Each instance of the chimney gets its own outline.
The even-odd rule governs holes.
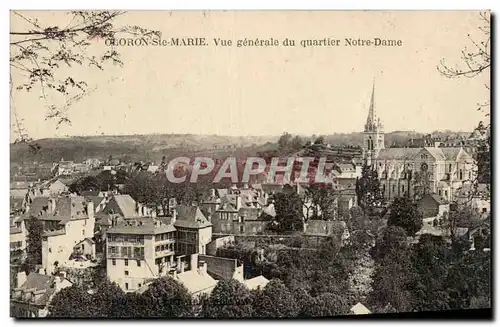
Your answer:
[[[26,281],[27,279],[26,272],[24,271],[17,273],[17,287],[21,287]]]
[[[190,270],[194,270],[197,269],[198,265],[198,255],[197,253],[193,253],[192,255],[191,253]]]
[[[201,272],[206,274],[207,272],[207,263],[204,261],[199,261],[198,264],[198,268],[200,271]]]
[[[171,225],[174,225],[176,221],[177,216],[177,212],[175,208],[174,210],[173,208],[172,213]]]
[[[49,209],[50,214],[54,214],[56,210],[56,203],[55,199],[51,198],[49,201]]]
[[[236,195],[236,210],[239,210],[241,207],[241,197],[238,195]]]
[[[92,201],[88,201],[90,202],[87,202],[87,216],[91,219],[95,218],[94,217],[95,208],[94,210],[94,203]]]
[[[182,264],[181,257],[177,257],[177,266],[176,264],[177,268],[177,271],[181,272]]]

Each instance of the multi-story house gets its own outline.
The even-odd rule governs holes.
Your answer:
[[[175,249],[175,235],[176,231],[171,220],[160,218],[141,217],[122,220],[108,230],[106,234],[106,245],[107,275],[110,280],[117,283],[124,291],[132,291],[141,288],[147,280],[166,275],[175,265],[174,259]]]
[[[17,278],[17,283],[18,287],[14,288],[11,293],[11,316],[18,318],[29,318],[46,317],[49,312],[49,306],[50,302],[56,293],[65,288],[69,287],[73,284],[63,276],[55,276],[42,274],[33,272],[28,275],[24,272],[19,272]]]
[[[20,263],[25,256],[26,244],[26,238],[27,232],[25,223],[21,216],[17,216],[13,217],[10,217],[10,258],[12,263],[16,261]]]
[[[176,255],[190,255],[194,253],[206,254],[206,245],[212,241],[212,224],[205,216],[197,206],[176,205],[175,214],[173,218],[173,223],[176,229]]]
[[[86,238],[92,238],[94,234],[94,223],[95,225],[93,202],[86,202],[84,198],[80,196],[65,196],[61,197],[38,197],[34,199],[25,218],[32,219],[38,219],[43,222],[42,245],[42,265],[48,274],[53,273],[58,266],[64,266],[69,259],[76,245]]]

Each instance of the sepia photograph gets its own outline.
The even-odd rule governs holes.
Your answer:
[[[45,318],[184,319],[445,318],[492,318],[491,216],[491,11],[189,10],[9,10],[10,201],[10,316],[16,320]]]

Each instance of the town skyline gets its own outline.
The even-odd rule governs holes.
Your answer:
[[[477,111],[477,104],[489,98],[487,78],[457,80],[443,78],[436,68],[442,58],[453,66],[461,60],[456,54],[469,44],[466,38],[468,33],[474,35],[480,23],[475,12],[426,12],[426,19],[421,19],[422,13],[400,12],[330,12],[326,15],[320,12],[290,12],[285,16],[277,12],[248,12],[243,14],[231,12],[210,12],[206,13],[174,12],[165,19],[165,12],[131,12],[117,18],[117,24],[135,24],[161,31],[164,37],[190,37],[203,34],[211,42],[214,37],[238,38],[272,36],[276,38],[293,37],[297,39],[327,36],[331,30],[339,38],[356,35],[361,37],[382,36],[403,40],[403,46],[390,48],[349,48],[345,47],[287,48],[227,48],[211,46],[204,48],[119,47],[124,67],[109,66],[103,71],[88,72],[87,67],[72,67],[75,75],[88,81],[90,92],[66,112],[72,125],[62,124],[57,130],[55,121],[45,119],[44,103],[40,101],[38,91],[13,90],[13,107],[30,136],[35,139],[77,135],[110,135],[162,133],[241,136],[281,135],[284,131],[301,135],[361,132],[364,125],[371,95],[373,78],[376,79],[376,108],[388,131],[411,130],[427,133],[437,130],[457,130],[472,131],[476,121],[485,120],[484,113]],[[37,12],[40,21],[64,22],[67,17],[59,12]],[[23,29],[25,22],[12,18],[11,28]],[[266,23],[257,27],[250,23],[255,20],[280,23],[272,26]],[[304,24],[295,24],[294,15],[301,15]],[[104,40],[98,40],[96,46],[105,47]],[[173,26],[184,26],[179,33]],[[190,22],[189,27],[182,25],[188,18]],[[17,72],[12,72],[14,83]]]

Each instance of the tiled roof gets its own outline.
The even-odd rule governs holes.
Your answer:
[[[430,194],[430,195],[434,200],[435,201],[439,204],[442,205],[449,204],[449,202],[443,198],[438,195],[434,193]]]
[[[26,276],[26,281],[18,288],[24,291],[28,290],[32,290],[35,292],[41,292],[45,291],[41,297],[37,299],[34,303],[38,305],[46,305],[50,299],[52,295],[56,292],[55,281],[55,277],[53,276],[40,274],[33,272]],[[23,301],[26,300],[21,297],[14,297],[14,299],[25,302]]]
[[[84,196],[85,199],[93,202],[95,208],[103,201],[104,197],[96,196]]]
[[[194,269],[196,270],[192,270],[177,274],[176,279],[182,283],[188,290],[190,294],[194,294],[200,292],[208,290],[215,287],[217,285],[217,281],[208,274],[198,269]]]
[[[175,227],[194,228],[203,228],[212,226],[212,225],[203,214],[197,206],[192,206],[180,205],[176,207],[177,215],[176,220],[174,224]]]
[[[17,234],[22,232],[21,228],[14,227],[10,227],[10,234]]]
[[[250,290],[254,290],[260,287],[262,290],[269,282],[269,280],[263,276],[261,275],[247,280],[244,280],[244,285]]]
[[[358,302],[357,304],[353,306],[350,310],[351,312],[357,315],[364,314],[369,314],[372,312],[367,308],[362,303]]]
[[[10,192],[10,197],[13,198],[24,198],[28,192],[28,190],[26,189],[11,189]]]
[[[458,159],[457,158],[461,150],[461,148],[459,147],[442,147],[444,148],[440,148],[446,160],[454,161]]]
[[[48,197],[35,197],[28,213],[28,216],[44,219],[55,220],[69,220],[84,219],[88,218],[86,211],[86,207],[85,198],[81,196],[66,196],[62,197],[56,197],[52,198]],[[56,204],[54,213],[50,215],[50,199],[54,199]]]
[[[224,211],[237,212],[236,208],[229,202],[225,202],[224,204],[223,202],[217,211]]]
[[[30,186],[31,183],[30,182],[20,181],[14,181],[10,183],[10,189],[20,189],[27,190]]]
[[[445,157],[441,148],[431,147],[425,147],[425,151],[426,150],[437,160],[445,160]]]
[[[159,219],[151,218],[132,218],[130,219],[122,220],[115,226],[111,228],[106,232],[109,234],[124,234],[147,235],[152,235],[165,233],[172,232],[176,230],[174,226],[165,223]]]
[[[378,155],[377,160],[393,160],[393,159],[397,160],[412,159],[417,153],[421,151],[421,148],[387,148],[385,149],[381,149]]]
[[[122,213],[124,217],[133,217],[137,216],[136,209],[136,202],[130,195],[126,194],[127,195],[114,195],[113,199],[115,200]]]

